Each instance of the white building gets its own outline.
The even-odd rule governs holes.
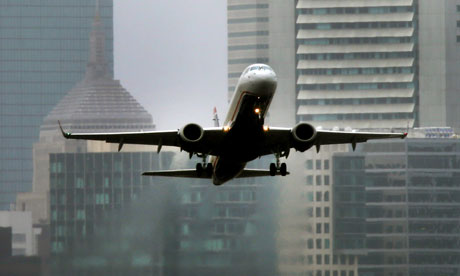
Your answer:
[[[12,227],[12,255],[23,255],[27,256],[36,255],[37,251],[36,244],[36,239],[35,235],[40,233],[34,233],[32,222],[32,216],[31,212],[5,211],[0,211],[0,227]]]

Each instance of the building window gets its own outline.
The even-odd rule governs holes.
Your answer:
[[[330,215],[330,208],[329,207],[325,207],[324,210],[324,217],[329,217]]]
[[[321,160],[316,160],[316,168],[317,170],[321,170]]]
[[[330,185],[330,176],[329,175],[325,175],[324,178],[324,185]]]
[[[330,247],[330,240],[329,239],[325,239],[325,244],[324,245],[325,249],[329,249]]]
[[[312,170],[313,168],[313,161],[311,160],[307,160],[306,165],[307,169]]]
[[[327,265],[331,264],[330,263],[330,255],[325,255],[324,258],[324,263]],[[326,275],[329,275],[329,271],[328,272],[327,270]]]
[[[460,5],[457,5],[457,12],[460,12]]]
[[[322,264],[322,255],[316,255],[316,264]]]
[[[322,249],[322,242],[321,241],[323,240],[319,239],[316,239],[316,249]]]
[[[328,202],[329,200],[329,193],[327,190],[324,195],[324,201]]]
[[[309,264],[313,264],[313,256],[312,255],[308,255],[307,258],[308,265]]]
[[[324,160],[324,169],[327,170],[329,169],[329,160]]]
[[[313,249],[313,239],[308,239],[307,244],[308,249]]]
[[[319,234],[322,232],[322,227],[321,226],[322,224],[321,223],[317,223],[316,226],[316,233]]]
[[[330,231],[329,223],[325,223],[324,226],[324,233],[328,234]]]
[[[321,217],[321,207],[316,207],[316,215],[317,219],[319,217]]]
[[[307,210],[307,216],[309,217],[313,217],[313,207],[308,207]]]
[[[322,180],[321,182],[322,178],[321,175],[317,175],[316,178],[316,185],[322,185]]]
[[[313,175],[308,175],[307,178],[307,185],[313,185]]]
[[[316,200],[317,202],[321,202],[322,200],[322,192],[316,192]]]

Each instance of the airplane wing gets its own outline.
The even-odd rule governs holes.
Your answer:
[[[323,130],[316,130],[316,137],[310,142],[311,146],[316,146],[318,151],[321,145],[342,144],[352,144],[353,149],[355,149],[357,143],[360,143],[375,139],[380,139],[399,138],[404,139],[407,135],[407,133],[390,133],[368,132],[355,132]],[[266,132],[266,143],[264,146],[263,155],[277,152],[280,150],[284,151],[296,147],[292,140],[292,128],[282,128],[270,127],[269,131]]]
[[[203,173],[198,177],[196,169],[184,169],[182,170],[174,170],[156,171],[144,172],[143,175],[146,176],[156,176],[173,177],[196,178],[209,179],[213,176]],[[235,178],[242,178],[257,177],[270,176],[270,170],[249,169],[245,169]],[[280,172],[276,172],[277,175],[281,175]],[[289,174],[289,172],[286,173]]]
[[[158,152],[162,146],[167,146],[182,147],[179,135],[179,130],[156,131],[134,132],[99,133],[72,133],[64,131],[59,122],[59,126],[63,136],[68,139],[74,139],[95,140],[104,141],[108,143],[115,143],[119,144],[119,151],[124,144],[131,144],[154,145],[158,145]],[[211,154],[219,147],[216,146],[224,135],[225,134],[222,128],[205,128],[203,136],[203,142],[200,142],[196,149],[192,150],[195,152]]]

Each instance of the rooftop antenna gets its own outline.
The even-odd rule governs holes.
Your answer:
[[[100,8],[100,0],[96,0],[96,12],[99,16]]]

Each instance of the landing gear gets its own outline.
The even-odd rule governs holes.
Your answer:
[[[198,177],[205,176],[212,176],[213,172],[213,165],[210,163],[197,163],[196,166],[196,172]]]
[[[206,162],[207,154],[199,154],[197,153],[196,155],[201,158],[203,159],[202,163],[197,163],[196,166],[196,173],[198,177],[204,176],[211,177],[213,173],[213,167],[212,163],[208,163]],[[193,156],[193,153],[191,153],[190,156]]]
[[[279,157],[280,159],[280,154],[275,154],[276,160],[276,165],[275,163],[271,163],[269,168],[271,177],[272,176],[275,176],[278,170],[282,176],[286,176],[287,174],[287,167],[286,163],[280,163]]]
[[[201,177],[203,173],[204,169],[203,170],[203,165],[201,163],[197,163],[196,166],[196,172],[198,177]]]

